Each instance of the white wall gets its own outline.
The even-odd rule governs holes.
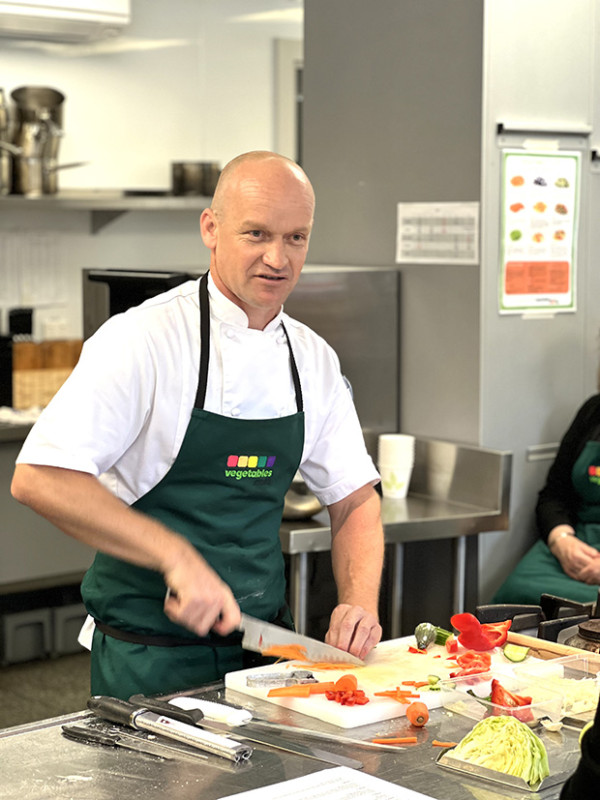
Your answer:
[[[59,162],[90,161],[88,166],[59,172],[59,189],[170,189],[172,160],[211,160],[223,164],[242,151],[274,148],[274,43],[277,38],[302,40],[301,1],[291,0],[132,0],[132,24],[123,35],[109,42],[80,45],[0,39],[0,84],[9,98],[11,90],[24,85],[54,86],[66,95],[63,124],[65,131],[59,154]],[[40,212],[29,206],[26,214],[4,207],[0,213],[0,332],[5,332],[7,308],[22,305],[36,307],[34,334],[43,339],[49,328],[71,338],[81,335],[81,269],[88,267],[182,267],[199,269],[208,263],[208,254],[200,241],[197,212],[129,212],[92,236],[89,212]],[[279,21],[267,17],[278,10],[284,13]]]
[[[273,147],[274,93],[274,40],[278,38],[302,39],[302,21],[267,21],[263,14],[279,9],[292,10],[300,5],[289,0],[132,0],[132,25],[115,39],[89,45],[67,44],[0,39],[0,84],[7,95],[21,85],[49,85],[65,93],[64,116],[65,136],[60,149],[61,162],[88,160],[90,166],[61,172],[60,188],[169,188],[171,160],[215,160],[223,163],[244,150]],[[256,14],[258,19],[243,19]]]

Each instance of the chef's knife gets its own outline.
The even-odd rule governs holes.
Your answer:
[[[168,716],[178,713],[183,720],[188,713],[190,722],[208,731],[232,736],[276,749],[330,763],[355,769],[360,769],[364,766],[360,761],[306,745],[287,741],[281,737],[279,729],[276,733],[265,732],[264,728],[256,730],[252,721],[252,716],[249,712],[208,701],[191,699],[189,704],[176,705],[177,700],[169,702],[134,694],[129,702],[133,705]],[[230,720],[224,722],[207,716],[219,713],[215,709],[221,709],[221,720]],[[242,723],[237,725],[234,721],[237,712]],[[203,716],[203,709],[207,712]]]
[[[94,696],[89,699],[87,705],[94,714],[110,721],[158,734],[202,750],[228,759],[236,763],[246,762],[253,752],[251,747],[231,739],[208,732],[165,715],[152,712],[146,707],[141,707],[113,697],[103,696]]]
[[[364,661],[340,649],[274,624],[265,622],[242,613],[239,629],[243,631],[242,647],[260,653],[269,648],[284,645],[292,645],[304,648],[306,657],[310,661],[316,662],[325,661],[333,663],[348,664],[359,666],[364,666]]]

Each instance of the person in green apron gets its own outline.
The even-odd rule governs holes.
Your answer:
[[[546,593],[582,603],[597,601],[600,575],[600,395],[594,395],[583,404],[563,438],[544,487],[539,494],[536,510],[536,517],[540,538],[523,557],[493,597],[494,603],[512,603],[539,604],[541,594]]]
[[[305,260],[313,220],[314,194],[305,173],[292,161],[271,153],[255,152],[237,158],[224,168],[210,208],[201,214],[201,237],[211,253],[210,272],[112,320],[84,346],[84,355],[63,389],[43,413],[20,453],[13,482],[13,495],[98,552],[82,583],[82,596],[93,622],[91,693],[127,698],[135,693],[156,694],[181,690],[222,678],[226,672],[253,665],[260,658],[241,649],[240,611],[290,627],[294,626],[285,602],[284,563],[278,536],[285,495],[299,467],[329,509],[332,533],[332,559],[338,594],[326,641],[363,658],[382,636],[376,613],[384,547],[379,498],[373,487],[379,478],[366,451],[358,421],[334,353],[315,334],[283,313],[282,305],[296,283]]]

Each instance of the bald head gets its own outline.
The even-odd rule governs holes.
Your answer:
[[[234,195],[242,191],[248,190],[252,191],[252,184],[262,184],[269,181],[278,180],[288,181],[292,184],[296,184],[297,190],[303,193],[307,201],[312,204],[313,210],[315,201],[312,186],[304,171],[293,160],[274,152],[256,150],[239,155],[226,164],[221,173],[216,187],[211,205],[211,209],[217,218],[222,218],[231,202]]]
[[[292,160],[271,152],[254,151],[235,158],[224,168],[217,185],[211,207],[201,212],[200,225],[203,242],[211,250],[210,271],[217,288],[247,314],[249,327],[262,330],[278,313],[297,282],[306,258],[313,222],[315,201],[312,187],[303,170]]]

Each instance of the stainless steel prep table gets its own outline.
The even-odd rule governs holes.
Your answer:
[[[477,601],[477,564],[474,573],[466,582],[468,536],[476,549],[477,535],[481,532],[507,530],[512,455],[506,452],[432,439],[416,438],[415,461],[408,497],[403,500],[382,499],[382,518],[386,543],[393,546],[393,560],[391,567],[392,584],[390,598],[390,638],[401,636],[403,549],[404,543],[443,539],[454,539],[453,585],[454,589],[453,614],[465,610],[465,588],[468,584]],[[297,522],[283,521],[280,533],[283,552],[290,556],[290,604],[298,632],[307,633],[308,554],[331,550],[331,536],[326,510],[310,520]]]
[[[6,800],[112,800],[117,797],[126,797],[130,800],[217,800],[231,794],[280,782],[328,768],[327,763],[256,746],[249,767],[236,768],[215,756],[197,762],[161,759],[122,749],[70,741],[61,734],[61,726],[89,716],[87,711],[0,731],[0,762],[2,766],[2,797]],[[435,764],[440,749],[429,744],[435,739],[446,740],[462,737],[474,722],[442,710],[433,710],[427,727],[416,731],[419,743],[390,752],[314,739],[314,745],[362,761],[366,772],[388,781],[426,794],[439,800],[467,800],[471,798],[509,798],[513,800],[557,800],[560,790],[560,783],[538,793],[522,792],[476,778],[460,776]],[[403,718],[349,730],[337,728],[280,707],[223,689],[222,684],[213,684],[189,693],[208,699],[242,703],[256,715],[286,724],[307,725],[318,730],[368,740],[376,736],[407,735],[416,733]],[[573,752],[566,763],[570,772],[578,761]],[[302,742],[309,745],[312,740],[303,737]]]

